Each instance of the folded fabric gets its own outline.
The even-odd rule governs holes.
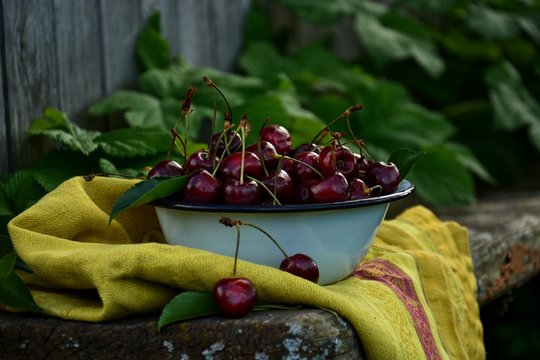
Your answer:
[[[116,199],[133,184],[132,180],[97,177],[90,181],[77,177],[67,181],[9,223],[8,228],[16,251],[32,270],[32,274],[20,274],[31,287],[34,300],[47,314],[66,319],[96,322],[112,320],[139,313],[158,312],[182,290],[207,291],[221,278],[230,276],[233,259],[201,250],[164,244],[154,208],[146,205],[135,207],[121,214],[109,226],[109,214]],[[238,275],[251,279],[257,287],[259,297],[270,303],[304,304],[332,310],[346,318],[354,326],[369,359],[481,359],[485,357],[479,311],[476,299],[476,282],[473,272],[466,229],[454,222],[442,222],[426,208],[418,206],[407,210],[396,219],[383,221],[369,254],[348,279],[326,286],[321,286],[276,269],[243,261],[238,262]]]

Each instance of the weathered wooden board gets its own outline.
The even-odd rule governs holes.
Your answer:
[[[361,344],[349,323],[339,316],[318,309],[305,308],[296,310],[275,310],[253,313],[239,320],[212,317],[168,325],[160,334],[156,330],[157,314],[101,324],[94,324],[34,316],[0,313],[0,358],[19,359],[35,358],[126,359],[152,358],[273,359],[290,358],[365,359]],[[442,219],[457,221],[469,228],[471,249],[476,275],[480,285],[478,299],[480,305],[485,305],[497,297],[507,293],[540,272],[540,192],[523,194],[513,194],[500,198],[488,198],[472,206],[449,209],[434,209]]]
[[[86,110],[92,103],[118,89],[135,88],[140,69],[135,54],[135,42],[138,34],[150,14],[157,10],[161,13],[162,33],[170,44],[173,56],[182,56],[195,66],[209,66],[228,70],[233,64],[242,43],[244,16],[252,3],[248,0],[219,1],[215,0],[194,1],[188,0],[119,0],[111,1],[89,0],[5,0],[0,3],[3,16],[3,32],[0,36],[4,50],[0,78],[3,84],[0,99],[0,178],[12,171],[27,166],[47,149],[46,143],[35,139],[29,140],[26,132],[31,122],[40,115],[47,106],[55,107],[68,114],[69,118],[84,127],[95,127],[93,123],[87,124]]]

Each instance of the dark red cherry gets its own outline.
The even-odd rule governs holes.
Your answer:
[[[308,179],[310,180],[302,181],[296,185],[294,190],[293,199],[294,203],[301,204],[313,203],[313,196],[311,190],[312,186],[318,183],[319,179]]]
[[[230,154],[240,150],[242,142],[241,135],[233,130],[229,130],[226,132],[219,132],[212,135],[211,138],[209,148],[209,152],[216,155],[216,156],[220,157],[226,149],[226,145],[229,144],[227,154]]]
[[[239,318],[248,314],[252,310],[255,305],[257,297],[257,292],[255,286],[250,280],[243,278],[224,278],[217,282],[214,287],[213,293],[216,304],[219,309],[225,316],[233,318]]]
[[[309,151],[316,152],[314,153],[320,154],[321,149],[317,144],[311,143],[305,143],[298,146],[292,151],[293,155],[294,156],[302,152]]]
[[[242,164],[242,152],[236,152],[227,156],[223,159],[219,169],[221,179],[240,179]],[[251,152],[246,151],[244,157],[244,176],[250,176],[258,179],[262,176],[263,172],[262,164],[258,156]]]
[[[281,204],[291,203],[294,192],[294,185],[292,180],[288,173],[283,170],[275,170],[270,172],[268,176],[263,177],[262,182],[277,198]],[[271,196],[265,192],[267,190],[262,190],[263,198],[271,198]]]
[[[261,190],[259,185],[253,180],[249,181],[245,181],[242,183],[236,179],[229,179],[225,181],[223,189],[223,199],[226,204],[249,205],[261,204]]]
[[[375,162],[370,164],[366,171],[365,178],[366,183],[371,187],[378,185],[382,186],[381,187],[381,195],[390,194],[396,191],[401,180],[400,176],[399,171],[396,165],[392,163],[379,162]]]
[[[319,169],[319,155],[315,152],[311,151],[307,151],[296,154],[294,158],[299,161],[294,163],[293,170],[294,175],[297,179],[301,179],[303,181],[316,178],[316,179],[320,179],[320,173],[316,173]]]
[[[279,160],[276,156],[277,152],[274,146],[270,142],[266,141],[260,141],[260,142],[252,144],[246,147],[245,151],[251,152],[255,154],[263,161],[265,166],[267,170],[272,170],[276,168]]]
[[[292,145],[291,136],[287,129],[281,125],[275,124],[270,125],[266,126],[262,129],[260,137],[261,141],[267,141],[274,145],[275,149],[279,154],[284,155],[288,153],[291,149]]]
[[[321,151],[319,159],[319,166],[320,170],[323,175],[330,175],[337,171],[338,171],[348,178],[353,178],[356,174],[357,166],[355,157],[351,150],[344,146],[332,144],[323,148]]]
[[[180,164],[173,160],[161,160],[148,172],[147,177],[148,179],[159,176],[179,176],[184,175],[184,170]]]
[[[313,259],[306,255],[302,254],[296,254],[285,258],[281,263],[279,268],[284,271],[288,272],[295,275],[313,282],[317,284],[319,277],[319,270],[317,265]]]
[[[203,169],[209,171],[207,172],[212,172],[213,170],[214,163],[217,163],[218,159],[216,156],[213,162],[212,158],[211,160],[209,153],[205,150],[199,150],[192,153],[188,158],[186,164],[186,168],[188,173],[192,173],[199,169]]]
[[[212,174],[205,170],[199,170],[190,175],[186,184],[184,191],[184,197],[187,202],[200,203],[215,203],[219,202],[221,191],[221,184],[219,180],[215,178]]]
[[[371,195],[371,191],[368,185],[362,180],[358,178],[354,178],[350,180],[349,181],[349,200],[356,200],[360,199],[369,198]]]
[[[339,202],[347,200],[348,198],[349,187],[348,182],[344,175],[339,172],[335,172],[335,173],[316,183],[310,187],[312,199],[312,202],[317,203]]]
[[[294,178],[294,166],[295,162],[292,160],[288,158],[280,158],[278,162],[278,168],[279,170],[283,170],[287,172],[291,178]]]

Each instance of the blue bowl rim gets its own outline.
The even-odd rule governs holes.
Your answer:
[[[323,211],[327,210],[366,207],[375,205],[386,204],[406,198],[412,195],[415,191],[415,185],[407,180],[402,180],[398,188],[394,193],[371,198],[328,203],[304,204],[287,204],[274,206],[272,205],[240,205],[218,204],[202,204],[182,202],[169,198],[165,198],[153,201],[150,205],[161,208],[189,211],[212,212],[252,213],[287,213],[313,211]]]

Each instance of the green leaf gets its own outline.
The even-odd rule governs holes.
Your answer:
[[[83,130],[75,124],[70,121],[65,114],[54,108],[46,108],[42,116],[33,121],[29,129],[29,134],[33,136],[41,135],[63,144],[74,151],[78,151],[86,155],[94,151],[97,147],[93,140],[99,135],[99,132]]]
[[[21,280],[15,272],[10,272],[6,278],[0,282],[0,304],[15,308],[35,311],[39,312],[43,310],[35,303],[31,294],[25,283]]]
[[[115,92],[96,103],[89,108],[90,115],[95,116],[101,116],[125,110],[124,117],[129,125],[135,127],[142,127],[146,128],[159,127],[163,127],[163,118],[160,101],[153,96],[135,91],[127,90],[121,90]]]
[[[410,174],[409,178],[416,186],[417,193],[425,199],[430,202],[441,205],[457,205],[468,204],[475,200],[474,189],[474,185],[472,177],[460,163],[455,153],[443,145],[424,148],[425,154],[416,164],[414,172]]]
[[[146,25],[141,31],[138,36],[136,46],[137,55],[142,65],[145,69],[160,68],[165,68],[171,64],[171,53],[169,45],[165,38],[161,35],[160,22],[160,14],[156,12],[150,16]]]
[[[10,238],[7,233],[7,228],[5,234],[2,230],[2,232],[0,232],[0,257],[3,257],[9,254],[14,251],[13,245]],[[0,226],[5,227],[7,226],[8,219],[12,219],[2,216],[0,216]]]
[[[120,213],[132,207],[142,205],[167,196],[182,190],[184,187],[187,177],[185,176],[180,176],[178,177],[157,177],[141,181],[137,183],[122,194],[113,206],[110,216],[110,222]]]
[[[491,68],[486,74],[486,80],[490,87],[490,98],[494,111],[494,121],[497,126],[507,130],[516,130],[524,126],[529,127],[529,133],[532,143],[540,150],[540,138],[535,130],[540,124],[540,105],[532,95],[527,90],[523,85],[521,77],[519,73],[512,64],[508,62],[504,62],[498,66]]]
[[[9,199],[6,193],[4,184],[0,184],[0,216],[8,216],[12,215],[11,206],[10,200]]]
[[[475,156],[471,150],[465,146],[461,144],[455,143],[446,143],[445,147],[453,151],[456,155],[457,159],[465,168],[469,170],[477,176],[488,183],[492,184],[496,184],[496,180],[492,177],[484,166],[480,162]]]
[[[54,150],[48,152],[34,163],[27,170],[43,188],[46,192],[50,192],[63,182],[73,177],[87,174],[93,170],[91,167],[92,160],[88,157],[80,153],[67,150]]]
[[[184,320],[211,315],[218,314],[219,312],[214,299],[212,293],[208,292],[195,292],[187,291],[178,295],[169,302],[164,308],[158,321],[157,328],[159,331],[165,326],[174,322]]]
[[[492,40],[503,39],[509,39],[517,36],[519,31],[518,25],[515,18],[512,14],[505,12],[496,10],[487,6],[476,5],[472,4],[470,9],[470,13],[467,19],[468,26],[473,30],[484,36],[484,38]]]
[[[0,258],[0,283],[4,282],[7,278],[10,272],[12,272],[16,263],[17,259],[17,256],[15,252],[12,252]]]
[[[6,180],[4,189],[6,196],[10,198],[13,206],[12,210],[15,215],[27,209],[41,198],[45,193],[43,189],[35,179],[31,172],[26,170],[23,170],[10,174]]]
[[[371,59],[377,64],[384,65],[392,61],[402,60],[407,58],[411,58],[419,64],[427,73],[433,77],[437,77],[443,73],[445,67],[444,62],[438,53],[435,45],[431,42],[427,40],[414,37],[385,26],[374,16],[363,13],[357,13],[354,22],[354,27],[358,35],[361,39],[366,51]]]
[[[395,164],[398,168],[400,173],[401,179],[405,179],[408,174],[415,164],[426,152],[420,151],[416,151],[409,149],[404,148],[400,148],[395,150],[391,155],[388,161]]]
[[[104,133],[94,140],[106,154],[117,157],[123,157],[146,156],[155,154],[167,150],[171,141],[171,134],[165,130],[159,129],[149,129],[136,127],[138,128],[125,128],[111,131]]]

